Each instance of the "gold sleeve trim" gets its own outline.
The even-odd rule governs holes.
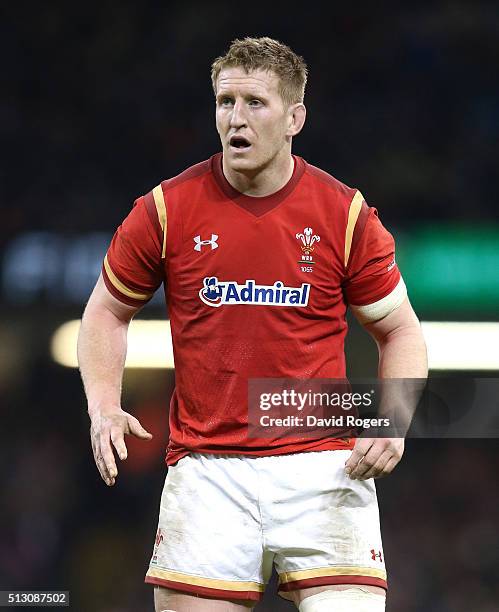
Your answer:
[[[153,293],[147,294],[143,294],[132,291],[117,278],[111,268],[108,261],[107,254],[104,259],[104,267],[107,275],[109,279],[112,284],[119,292],[128,297],[133,299],[145,301],[152,297]]]
[[[354,230],[356,223],[362,208],[362,203],[364,199],[360,191],[357,191],[352,200],[350,205],[346,230],[345,239],[344,266],[348,265]]]
[[[147,572],[147,576],[196,586],[202,586],[217,589],[235,591],[246,591],[263,592],[265,586],[255,582],[245,581],[228,581],[191,575],[175,571],[149,567]]]
[[[162,254],[160,258],[164,259],[166,254],[166,246],[167,224],[166,204],[165,203],[164,195],[161,184],[154,188],[152,192],[157,211],[158,217],[163,234]]]
[[[310,578],[336,576],[363,576],[377,578],[382,580],[386,580],[386,571],[366,567],[348,566],[333,566],[331,567],[321,568],[306,570],[286,572],[279,574],[280,583],[285,583],[308,579]]]

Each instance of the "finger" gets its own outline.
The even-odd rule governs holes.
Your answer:
[[[95,428],[92,426],[90,430],[91,436],[91,444],[95,463],[101,477],[108,486],[113,486],[115,483],[115,479],[112,477],[110,475],[101,453],[100,444],[100,436]]]
[[[393,454],[390,450],[386,449],[382,453],[377,460],[369,469],[359,476],[359,479],[365,480],[378,477],[382,472],[386,465],[390,460],[393,456]]]
[[[117,476],[117,472],[118,473],[114,456],[110,442],[109,433],[107,431],[101,433],[99,440],[100,440],[100,448],[101,454],[108,472],[110,478],[113,479]]]
[[[396,466],[399,463],[400,459],[399,457],[392,457],[387,463],[384,467],[382,471],[379,475],[378,478],[382,478],[390,474]]]
[[[114,485],[115,479],[111,478],[109,474],[102,456],[98,455],[94,458],[101,477],[108,486]]]
[[[372,439],[362,438],[357,438],[354,448],[349,458],[345,463],[345,469],[347,474],[350,474],[356,467],[372,445],[374,441]]]
[[[127,456],[127,450],[125,442],[122,428],[118,427],[111,427],[111,439],[114,446],[121,460],[126,460]]]
[[[153,437],[151,433],[147,432],[136,418],[128,414],[128,423],[130,434],[140,438],[149,440]]]
[[[91,442],[94,459],[94,461],[101,477],[107,484],[110,479],[107,469],[101,455],[100,451],[100,447],[97,436],[93,430],[91,430]]]
[[[385,450],[387,450],[385,445],[379,440],[375,440],[372,446],[355,468],[354,468],[350,474],[350,478],[363,479],[369,471],[377,462]]]

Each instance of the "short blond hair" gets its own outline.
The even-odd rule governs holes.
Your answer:
[[[217,79],[222,69],[234,67],[241,67],[248,73],[256,70],[273,71],[279,79],[279,92],[285,104],[289,105],[303,102],[308,73],[306,64],[303,58],[292,51],[290,47],[278,41],[268,37],[257,38],[247,37],[243,39],[235,39],[224,56],[220,56],[215,59],[211,68],[211,75],[213,88],[216,96],[217,90]]]

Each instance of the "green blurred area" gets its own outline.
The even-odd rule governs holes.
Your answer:
[[[424,317],[445,315],[495,319],[499,318],[499,224],[475,226],[440,224],[434,224],[430,226],[420,226],[410,230],[394,232],[397,248],[397,261],[404,277],[412,304],[419,315]]]

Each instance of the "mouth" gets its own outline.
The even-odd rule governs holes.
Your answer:
[[[232,151],[240,153],[248,151],[251,147],[251,143],[245,138],[241,136],[232,136],[229,141],[229,146]]]

